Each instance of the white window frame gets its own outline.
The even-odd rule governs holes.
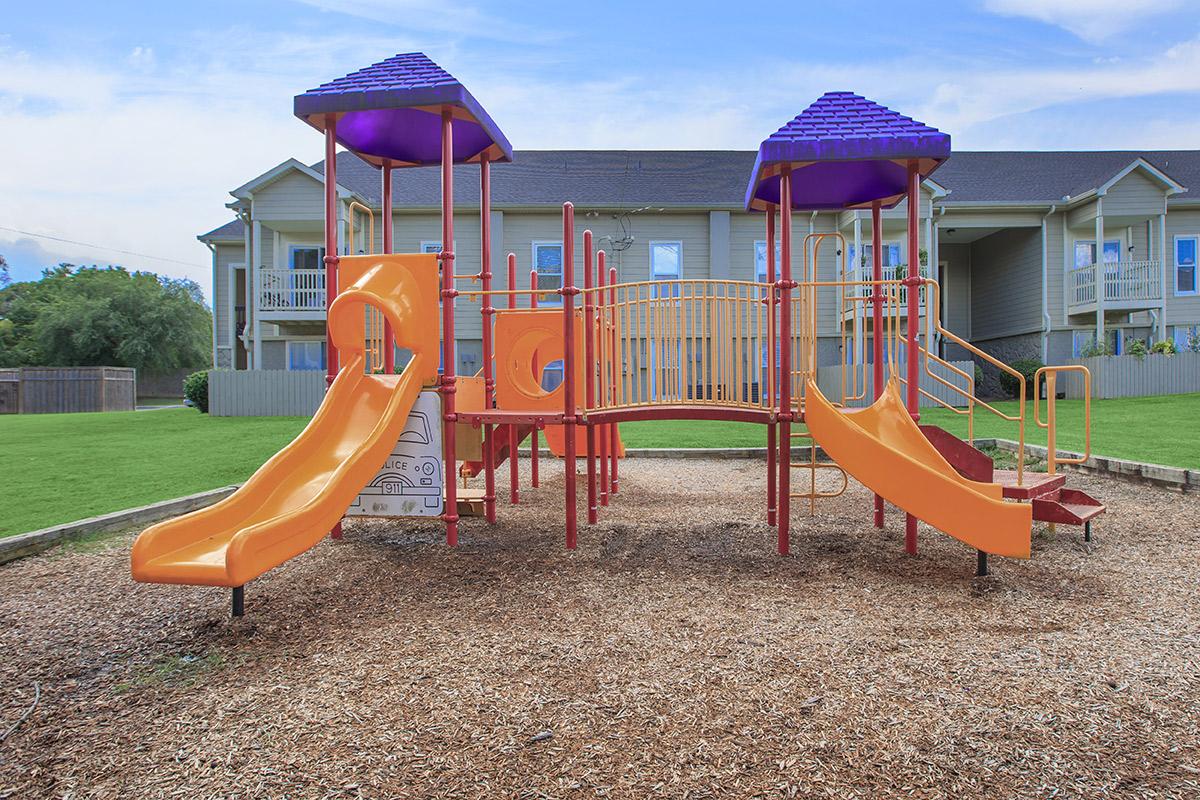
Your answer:
[[[1114,238],[1105,238],[1102,244],[1115,243],[1117,247],[1118,260],[1114,262],[1101,262],[1107,264],[1119,264],[1126,260],[1124,256],[1126,252],[1124,248],[1124,241],[1123,237],[1119,236]],[[1095,238],[1088,238],[1086,239],[1075,239],[1073,242],[1072,254],[1074,254],[1080,244],[1090,244],[1095,252]],[[1103,259],[1103,246],[1101,246],[1099,253],[1093,256],[1093,260],[1090,266],[1100,262],[1095,261],[1097,257]],[[1074,264],[1074,259],[1072,259],[1073,269],[1085,268]]]
[[[299,340],[285,340],[285,369],[288,371],[318,371],[326,368],[319,366],[311,370],[293,369],[292,364],[292,351],[294,345],[302,345],[306,346],[315,345],[319,345],[321,355],[327,358],[327,353],[326,342],[322,340],[305,339]]]
[[[542,247],[557,247],[560,255],[560,263],[558,277],[557,288],[561,289],[564,281],[565,251],[564,242],[560,240],[533,240],[531,244],[531,262],[533,269],[537,269],[538,261],[538,249]],[[553,293],[554,289],[547,289],[549,293],[538,297],[538,306],[562,306],[562,295]],[[538,269],[538,283],[541,285],[542,271]],[[520,284],[521,275],[517,275],[517,279]]]
[[[305,250],[315,250],[317,254],[317,265],[315,269],[324,269],[324,254],[325,248],[324,244],[294,243],[289,243],[288,248],[287,269],[296,269],[295,264],[295,256],[298,251]]]
[[[650,240],[648,244],[648,265],[650,280],[682,280],[683,264],[683,242],[678,240]],[[655,247],[675,246],[678,254],[677,263],[677,268],[674,274],[659,273],[655,270],[654,257]]]
[[[1173,237],[1172,252],[1172,286],[1174,296],[1195,296],[1200,294],[1200,262],[1200,240],[1200,234],[1192,233],[1190,234],[1177,234]],[[1193,287],[1191,291],[1179,291],[1179,275],[1178,246],[1179,240],[1190,239],[1196,243],[1193,255],[1194,261],[1192,266],[1193,274]]]
[[[906,256],[905,239],[883,239],[881,243],[885,253],[890,252],[894,247],[897,253],[897,259],[895,263],[882,262],[883,280],[896,280],[895,276],[889,278],[887,269],[893,270],[907,266],[904,260]],[[863,240],[861,253],[854,253],[855,264],[854,269],[861,270],[862,280],[869,280],[873,274],[873,268],[871,252],[873,248],[873,242]],[[849,248],[853,249],[853,244],[849,244]]]

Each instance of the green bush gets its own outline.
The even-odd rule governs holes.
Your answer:
[[[1032,398],[1035,387],[1034,378],[1036,372],[1044,366],[1040,360],[1035,358],[1018,359],[1011,364],[1012,368],[1024,375],[1026,382],[1026,398]],[[1000,372],[1000,384],[1003,391],[1010,396],[1016,398],[1019,394],[1019,381],[1016,377],[1005,371]]]
[[[1151,354],[1174,355],[1178,353],[1178,349],[1173,340],[1162,340],[1154,343],[1150,349]]]
[[[1106,341],[1099,341],[1094,338],[1082,347],[1080,355],[1085,358],[1107,356],[1113,355]]]
[[[978,394],[984,379],[984,373],[983,369],[979,363],[974,363],[974,386],[976,394]]]
[[[209,409],[208,400],[208,393],[209,371],[198,371],[187,376],[184,381],[183,388],[185,398],[202,413],[207,413]]]
[[[1149,352],[1149,349],[1143,339],[1132,337],[1126,340],[1126,354],[1134,357],[1141,362]]]

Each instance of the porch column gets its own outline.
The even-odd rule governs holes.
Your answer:
[[[1096,338],[1097,344],[1104,342],[1105,332],[1104,303],[1107,286],[1106,281],[1106,272],[1103,260],[1103,252],[1104,232],[1102,208],[1102,200],[1098,199],[1094,235],[1095,239],[1094,280],[1096,303]]]
[[[252,233],[251,266],[253,270],[253,327],[253,348],[252,369],[260,370],[262,361],[262,328],[260,320],[261,285],[261,267],[262,263],[261,252],[261,222],[255,220],[252,224]]]
[[[1158,340],[1165,340],[1167,336],[1167,319],[1168,273],[1169,266],[1166,236],[1166,212],[1158,215],[1159,241],[1158,247],[1160,266],[1161,296],[1161,303],[1158,318]]]

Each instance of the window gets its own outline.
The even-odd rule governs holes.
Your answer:
[[[767,246],[765,240],[760,240],[755,242],[755,278],[758,283],[766,282],[767,270]],[[775,270],[777,279],[780,273],[781,255],[780,243],[777,239],[775,249]]]
[[[1200,237],[1196,236],[1177,236],[1174,241],[1175,249],[1175,295],[1186,295],[1197,294],[1198,290],[1197,281],[1197,254]]]
[[[1089,267],[1096,262],[1096,248],[1094,240],[1076,240],[1075,245],[1075,268]],[[1121,244],[1119,240],[1105,240],[1103,246],[1104,264],[1114,264],[1120,261]]]
[[[326,343],[322,341],[286,341],[287,369],[292,371],[313,370],[326,370]]]
[[[677,280],[681,278],[682,257],[682,242],[652,241],[649,244],[651,281],[666,281]],[[660,287],[655,287],[653,297],[669,296],[680,297],[680,284],[673,284],[667,292]]]
[[[537,241],[532,243],[532,262],[537,272],[537,289],[555,293],[563,287],[563,244],[559,241]],[[539,305],[562,305],[562,297],[558,294],[549,294],[544,297],[538,297]]]
[[[1094,328],[1086,330],[1075,330],[1072,334],[1072,357],[1077,358],[1082,357],[1084,352],[1095,350],[1096,334]],[[1105,333],[1105,340],[1107,347],[1107,352],[1112,355],[1119,355],[1124,352],[1122,331],[1118,329],[1108,329]]]
[[[289,269],[320,269],[324,266],[323,262],[325,251],[325,247],[315,246],[290,246],[289,251]]]
[[[906,277],[902,274],[897,274],[896,270],[903,266],[901,255],[902,250],[900,242],[884,242],[882,252],[882,278],[886,281]],[[868,279],[873,273],[873,244],[864,244],[862,256],[857,266],[862,272],[864,278]]]
[[[419,252],[425,254],[436,254],[441,252],[442,248],[440,240],[436,241],[422,241],[420,244],[420,248]]]
[[[1191,326],[1172,326],[1171,337],[1180,352],[1200,352],[1200,325],[1195,325]]]

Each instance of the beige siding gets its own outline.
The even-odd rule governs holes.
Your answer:
[[[217,244],[216,249],[216,266],[213,289],[213,310],[217,347],[227,347],[231,345],[231,336],[233,307],[237,299],[230,296],[231,272],[230,264],[244,264],[244,246],[240,244]]]
[[[971,248],[969,244],[939,244],[939,258],[944,264],[942,283],[944,311],[943,326],[956,335],[969,341],[971,337]]]
[[[1074,228],[1079,227],[1094,221],[1096,217],[1098,208],[1098,204],[1096,200],[1092,200],[1077,207],[1070,209],[1067,213],[1067,222],[1069,227]]]
[[[324,214],[323,184],[300,172],[290,171],[265,187],[255,191],[253,199],[255,217],[261,220],[323,220]]]
[[[1073,265],[1073,260],[1064,261],[1063,212],[1058,212],[1046,219],[1046,261],[1047,301],[1052,327],[1061,327],[1067,324],[1065,299],[1063,294],[1066,284],[1066,270]]]
[[[1018,228],[997,232],[971,244],[972,297],[971,322],[973,340],[983,340],[1026,333],[1040,329],[1041,287],[1041,241],[1040,228]]]
[[[1147,176],[1143,170],[1135,169],[1109,188],[1102,201],[1102,213],[1107,216],[1128,215],[1145,215],[1161,213],[1164,207],[1165,199],[1165,190],[1160,182]]]
[[[421,253],[421,242],[440,242],[442,236],[440,215],[433,213],[421,214],[396,214],[394,228],[394,250],[399,253]],[[481,245],[479,214],[457,213],[454,218],[455,274],[462,275],[478,274],[480,268]],[[478,339],[482,336],[481,315],[481,301],[477,298],[459,297],[455,317],[455,333],[457,339]],[[503,255],[493,253],[493,274],[497,275],[504,272]],[[461,291],[481,288],[478,282],[458,281],[457,288]],[[495,288],[503,288],[503,282]],[[376,237],[380,237],[382,232],[377,232]]]
[[[1171,211],[1166,218],[1166,251],[1167,285],[1167,321],[1169,325],[1200,325],[1200,295],[1180,296],[1175,293],[1176,286],[1174,240],[1175,236],[1200,236],[1200,209],[1176,210]]]

